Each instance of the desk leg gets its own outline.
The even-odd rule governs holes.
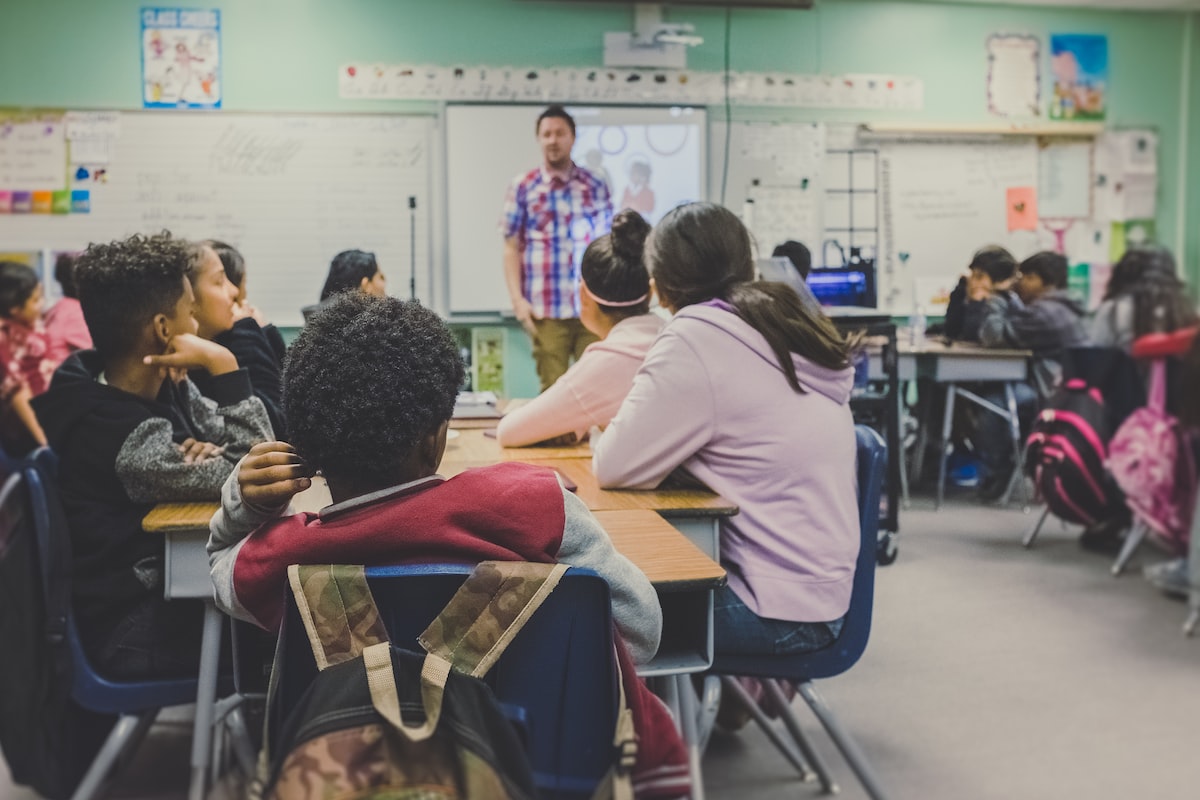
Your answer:
[[[956,383],[947,383],[946,388],[941,443],[936,501],[936,509],[940,510],[943,503],[945,480],[952,431],[956,393]]]
[[[690,675],[682,674],[673,677],[677,690],[681,736],[687,749],[692,787],[691,800],[704,800],[704,793],[700,746],[697,730],[697,699]]]
[[[1028,511],[1028,498],[1024,487],[1023,464],[1023,455],[1020,438],[1020,425],[1018,408],[1012,383],[1006,382],[1004,386],[1006,403],[1011,437],[1014,450],[1014,468],[1012,476],[1001,500],[1001,505],[1007,505],[1016,486],[1020,484],[1023,503]]]
[[[901,384],[901,389],[897,391],[895,400],[897,405],[896,420],[897,433],[895,438],[899,449],[899,472],[902,501],[903,508],[908,509],[910,505],[910,498],[907,455],[904,448],[904,399],[908,386],[906,382]]]
[[[213,727],[213,719],[219,671],[222,617],[213,600],[205,600],[205,611],[192,748],[191,759],[191,781],[189,789],[189,800],[204,800],[208,767],[211,758]]]

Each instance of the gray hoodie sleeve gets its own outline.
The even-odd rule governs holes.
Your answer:
[[[261,509],[245,502],[241,495],[238,480],[239,461],[221,488],[221,506],[210,521],[210,538],[207,546],[210,562],[210,573],[214,587],[214,595],[218,608],[234,617],[260,625],[238,602],[234,588],[234,567],[242,544],[249,535],[261,525],[290,511],[290,504],[285,504],[276,509]]]
[[[647,577],[627,558],[617,551],[599,522],[582,501],[564,489],[565,524],[561,547],[557,555],[559,562],[590,569],[606,579],[610,587],[613,615],[618,629],[628,645],[636,663],[647,663],[657,653],[662,631],[662,612],[656,592]]]
[[[202,501],[216,499],[235,462],[255,444],[272,438],[270,423],[262,402],[247,392],[245,396],[229,405],[214,409],[207,404],[193,402],[191,408],[194,420],[212,443],[227,448],[222,456],[202,462],[186,463],[178,445],[174,442],[171,421],[157,417],[146,420],[133,430],[122,445],[115,462],[116,473],[131,500],[142,503]],[[188,382],[189,400],[196,389]]]

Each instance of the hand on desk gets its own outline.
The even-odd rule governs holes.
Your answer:
[[[192,438],[188,438],[178,446],[183,455],[185,463],[202,463],[219,457],[225,453],[225,447],[197,440]]]
[[[243,500],[249,505],[263,509],[276,509],[289,503],[293,496],[309,488],[314,471],[304,464],[292,446],[284,442],[265,442],[254,446],[243,460],[238,472],[238,483]]]

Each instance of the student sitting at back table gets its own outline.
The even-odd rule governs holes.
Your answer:
[[[310,316],[327,304],[336,295],[344,291],[358,290],[366,294],[379,297],[386,296],[386,278],[379,268],[375,254],[355,249],[340,252],[332,259],[328,275],[321,291],[319,303],[301,309],[306,323]]]
[[[793,264],[802,280],[807,280],[812,267],[811,251],[805,245],[797,241],[789,240],[773,248],[772,257],[786,257]]]
[[[239,321],[251,317],[262,330],[281,365],[286,353],[286,344],[277,327],[267,321],[258,308],[249,301],[247,291],[248,277],[244,258],[240,252],[231,245],[218,240],[206,240],[201,243],[211,248],[221,261],[228,279],[238,290],[236,301],[235,314]]]
[[[344,292],[310,320],[291,348],[284,372],[285,409],[294,446],[277,441],[256,447],[224,486],[221,509],[212,519],[209,550],[217,602],[227,612],[269,629],[279,628],[289,564],[348,563],[370,565],[442,562],[470,564],[489,559],[551,563],[558,561],[594,570],[609,582],[615,624],[639,663],[655,655],[663,619],[655,591],[643,573],[618,552],[583,502],[564,489],[551,469],[513,462],[467,471],[447,480],[436,474],[445,448],[449,422],[464,372],[454,336],[436,314],[417,303]],[[624,684],[640,739],[633,785],[659,786],[658,797],[686,793],[688,774],[683,748],[663,706],[648,693],[621,646]],[[307,488],[316,469],[325,476],[334,503],[319,512],[280,517],[294,494]]]
[[[1011,289],[1016,280],[1017,262],[1007,250],[998,246],[989,246],[981,249],[974,254],[966,276],[962,277],[951,294],[945,316],[943,332],[947,339],[974,342],[979,342],[979,330],[990,301],[998,305],[1011,303],[1015,296]]]
[[[237,304],[238,287],[228,279],[222,261],[215,250],[207,244],[193,245],[189,276],[195,299],[195,316],[200,337],[220,344],[233,354],[239,366],[247,370],[253,391],[266,408],[276,439],[285,434],[280,384],[281,358],[272,342],[257,321],[249,317],[238,318],[243,308]],[[213,392],[213,377],[203,370],[194,370],[189,377],[203,395],[211,397]]]
[[[47,335],[41,318],[44,301],[43,289],[33,269],[22,263],[2,261],[0,265],[0,387],[0,441],[8,455],[20,456],[39,445],[46,445],[45,435],[30,405],[31,400],[45,391],[58,363],[50,358]]]
[[[980,341],[986,347],[1032,350],[1034,355],[1032,366],[1033,386],[1018,383],[1013,386],[1022,426],[1031,420],[1039,398],[1045,403],[1057,389],[1061,375],[1061,357],[1065,349],[1087,343],[1082,318],[1084,309],[1067,291],[1067,260],[1062,254],[1041,251],[1020,264],[1014,299],[1001,298],[995,290],[989,299],[980,328]],[[987,472],[979,486],[979,495],[986,500],[998,499],[1006,490],[1015,466],[1009,422],[996,414],[972,407],[974,420],[971,438]],[[1003,408],[1007,400],[1001,388],[980,392],[983,397]]]
[[[74,277],[74,269],[78,254],[63,253],[58,256],[55,265],[54,276],[60,287],[63,295],[45,315],[45,327],[48,344],[48,357],[55,365],[60,364],[73,352],[92,348],[92,343],[78,298]]]
[[[198,665],[203,611],[201,602],[163,600],[164,539],[143,532],[141,519],[160,502],[214,500],[239,457],[272,434],[263,404],[252,395],[248,377],[229,350],[195,335],[194,297],[187,275],[192,246],[165,234],[90,246],[78,261],[77,278],[82,308],[97,349],[73,354],[56,373],[49,390],[33,404],[60,461],[61,492],[72,542],[74,607],[84,645],[100,671],[113,679],[134,679],[195,674]],[[215,409],[186,378],[174,382],[180,370],[203,368],[213,375]]]
[[[675,314],[649,352],[629,394],[607,431],[592,444],[594,472],[603,487],[655,488],[678,467],[739,506],[739,514],[721,521],[721,560],[728,573],[728,583],[715,596],[715,648],[721,653],[774,654],[807,652],[834,642],[849,604],[859,540],[853,421],[848,403],[853,380],[846,343],[831,322],[802,301],[791,287],[774,282],[752,282],[754,266],[749,233],[733,213],[716,204],[694,203],[671,210],[650,233],[645,256],[661,303]]]
[[[1175,260],[1169,251],[1160,247],[1135,247],[1127,251],[1113,268],[1102,303],[1093,316],[1090,331],[1091,342],[1098,346],[1116,347],[1128,350],[1135,339],[1148,333],[1169,332],[1195,324],[1197,320],[1195,305],[1184,284],[1177,275]]]
[[[664,324],[661,318],[649,311],[650,280],[642,259],[643,244],[651,226],[635,211],[620,211],[614,220],[611,232],[592,241],[585,251],[581,265],[580,318],[585,328],[603,340],[589,345],[580,359],[546,391],[529,403],[504,416],[498,427],[497,438],[502,446],[523,446],[562,436],[579,441],[593,426],[606,427],[631,387],[634,376]]]

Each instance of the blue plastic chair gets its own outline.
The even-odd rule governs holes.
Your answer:
[[[850,669],[864,652],[869,636],[872,616],[880,494],[886,470],[886,446],[877,432],[859,424],[855,428],[857,447],[858,504],[861,532],[861,540],[849,608],[839,638],[829,647],[809,654],[780,656],[754,656],[716,655],[712,671],[725,676],[748,676],[762,679],[766,691],[780,712],[785,725],[804,757],[797,758],[764,714],[735,679],[722,677],[722,688],[733,695],[751,714],[784,755],[807,777],[806,759],[811,764],[826,791],[835,793],[838,789],[828,770],[806,739],[778,681],[791,681],[817,717],[857,776],[870,797],[882,800],[886,795],[858,746],[814,688],[812,681],[836,676]]]
[[[118,715],[117,722],[72,795],[72,800],[88,800],[99,796],[113,769],[124,756],[133,752],[147,733],[162,708],[193,703],[197,693],[197,681],[193,679],[116,682],[106,679],[94,670],[84,649],[68,604],[67,618],[62,621],[69,648],[72,672],[72,700],[81,707],[94,713]],[[54,481],[57,471],[56,459],[50,451],[43,448],[33,454],[21,469],[21,475],[27,486],[33,522],[41,553],[69,553],[69,537]],[[69,568],[69,564],[51,564],[43,557],[42,570]]]
[[[613,762],[613,733],[616,722],[617,694],[609,585],[590,570],[571,568],[484,678],[524,741],[541,798],[589,798]],[[367,579],[393,645],[420,653],[417,637],[446,605],[473,568],[460,565],[411,565],[367,568]],[[274,676],[277,693],[268,711],[271,741],[277,741],[286,713],[294,706],[317,673],[307,634],[289,591],[279,640],[283,658]]]

